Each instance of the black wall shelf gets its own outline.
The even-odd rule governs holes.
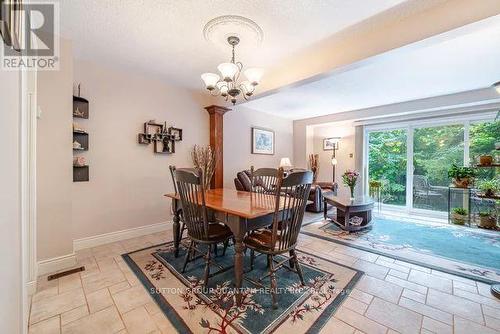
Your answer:
[[[73,182],[84,182],[89,181],[89,166],[87,165],[83,166],[73,166]]]
[[[89,117],[89,104],[88,100],[85,99],[77,96],[73,96],[73,117],[78,118],[88,119]]]
[[[89,147],[89,137],[88,133],[78,132],[73,131],[73,142],[76,141],[82,145],[82,149],[73,149],[76,150],[82,150],[87,151]]]
[[[89,118],[89,101],[86,99],[79,96],[73,96],[73,107],[72,114],[74,118],[87,119]],[[73,142],[77,141],[77,142],[81,144],[81,148],[73,148],[74,155],[84,151],[88,151],[89,147],[89,135],[86,131],[80,130],[73,130]],[[73,165],[73,182],[85,182],[89,181],[89,165],[77,166]],[[80,92],[80,89],[77,90]]]

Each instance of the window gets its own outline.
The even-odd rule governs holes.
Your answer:
[[[372,132],[369,133],[369,180],[382,182],[382,190],[381,197],[384,203],[389,204],[402,206],[406,205],[406,183],[407,143],[407,132],[403,129]]]
[[[451,164],[464,165],[464,125],[449,125],[447,126],[425,127],[414,129],[413,138],[413,208],[426,209],[438,211],[447,211],[447,188],[449,184],[449,180],[447,172]]]
[[[365,189],[368,194],[368,181],[379,181],[381,185],[381,198],[384,208],[404,208],[409,211],[417,211],[429,214],[442,215],[447,211],[448,191],[450,180],[447,174],[448,170],[453,163],[460,165],[475,165],[479,156],[486,154],[496,156],[495,143],[500,143],[500,120],[494,120],[496,113],[491,113],[486,116],[476,116],[470,119],[456,120],[435,119],[430,121],[411,121],[404,124],[391,124],[386,128],[380,125],[365,128],[366,150],[365,162],[367,166],[368,178]],[[495,168],[483,168],[478,171],[478,180],[494,178]]]

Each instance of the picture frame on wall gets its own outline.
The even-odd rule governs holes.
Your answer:
[[[256,127],[252,127],[251,131],[251,135],[252,143],[251,153],[255,154],[274,155],[275,145],[275,133],[273,130],[262,128]]]
[[[331,137],[329,138],[324,138],[323,141],[323,149],[324,151],[328,151],[337,150],[338,148],[338,142],[340,138],[338,137]]]

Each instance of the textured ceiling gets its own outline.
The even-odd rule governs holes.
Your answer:
[[[381,55],[355,66],[351,69],[308,84],[282,90],[275,94],[252,100],[243,104],[246,107],[293,119],[300,119],[418,99],[487,87],[500,80],[500,20],[500,16],[489,19],[487,23],[478,23]]]
[[[97,61],[104,64],[120,67],[126,67],[161,77],[176,85],[202,90],[201,73],[208,71],[215,71],[218,64],[230,58],[230,48],[223,49],[206,41],[203,36],[203,27],[209,20],[221,15],[242,15],[254,21],[264,30],[264,39],[261,45],[246,44],[243,36],[242,46],[237,52],[237,58],[247,66],[269,68],[282,59],[338,32],[403,2],[405,0],[272,0],[249,0],[227,1],[192,0],[81,0],[77,1],[59,0],[61,7],[61,33],[64,37],[72,39],[75,56],[81,59]]]

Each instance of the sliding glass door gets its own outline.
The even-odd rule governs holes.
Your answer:
[[[365,128],[365,160],[367,179],[365,185],[367,195],[371,185],[380,185],[381,201],[383,210],[392,209],[429,215],[444,216],[448,209],[448,188],[450,181],[447,173],[452,164],[463,166],[474,165],[479,155],[490,154],[495,150],[495,143],[500,142],[500,121],[494,119],[494,113],[487,116],[458,120],[409,121],[405,124],[394,124],[390,127],[385,128],[379,125]],[[478,180],[494,178],[494,169],[480,169]]]

